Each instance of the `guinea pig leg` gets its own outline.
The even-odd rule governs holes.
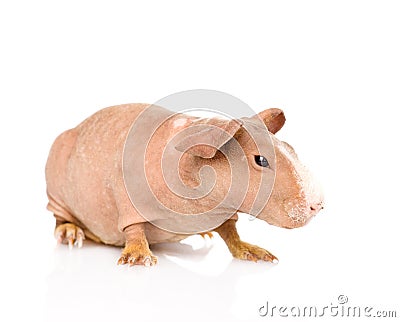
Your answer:
[[[139,223],[128,226],[124,231],[126,242],[125,247],[122,252],[121,256],[118,261],[118,265],[121,264],[127,264],[130,266],[137,265],[154,266],[157,262],[157,257],[153,255],[149,247],[148,242],[146,237],[143,223]]]
[[[225,242],[233,257],[244,260],[248,260],[257,262],[257,260],[261,260],[273,262],[278,262],[277,256],[276,257],[266,250],[260,247],[241,241],[236,228],[236,220],[230,219],[214,230],[221,236],[221,237]]]
[[[83,240],[85,239],[85,235],[82,229],[74,224],[70,223],[65,223],[61,224],[56,224],[56,229],[55,227],[54,235],[57,241],[57,244],[66,243],[68,243],[69,248],[72,249],[74,244],[78,244],[78,248],[81,248],[83,244]]]

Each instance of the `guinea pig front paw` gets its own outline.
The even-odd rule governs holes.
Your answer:
[[[121,256],[118,261],[118,265],[123,264],[121,265],[127,264],[130,266],[137,265],[152,266],[157,263],[157,257],[153,255],[149,248],[144,246],[135,244],[131,244],[126,246],[122,252]]]
[[[85,235],[82,229],[74,224],[70,223],[65,223],[59,225],[55,228],[54,235],[57,241],[57,244],[68,243],[69,248],[72,249],[74,244],[77,244],[78,248],[81,248],[83,244],[83,240],[85,239]]]
[[[231,252],[234,257],[239,259],[252,261],[257,262],[258,260],[262,260],[277,263],[279,259],[268,251],[260,247],[241,241],[231,247]]]

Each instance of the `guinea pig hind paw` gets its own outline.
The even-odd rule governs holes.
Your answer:
[[[85,239],[85,235],[82,229],[79,227],[71,223],[66,223],[60,225],[56,227],[54,234],[55,237],[58,245],[64,243],[64,244],[68,244],[69,249],[72,249],[74,245],[77,245],[79,249],[80,248],[81,248],[83,244],[83,240]]]

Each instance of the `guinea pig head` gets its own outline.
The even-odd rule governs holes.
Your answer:
[[[303,226],[323,207],[323,199],[321,191],[311,174],[300,162],[293,148],[285,142],[278,140],[275,135],[285,123],[284,113],[279,109],[268,109],[252,117],[230,120],[214,119],[216,118],[191,120],[192,131],[179,140],[175,148],[183,153],[180,164],[180,174],[182,181],[194,188],[201,185],[201,181],[215,180],[213,190],[203,201],[217,207],[221,205],[228,210],[230,202],[236,211],[248,213],[279,227],[292,228]],[[210,176],[204,175],[201,179],[198,174],[205,165],[215,170]]]
[[[285,117],[283,111],[279,109],[268,109],[253,117],[262,121],[269,130],[275,157],[275,176],[274,185],[271,194],[267,203],[258,214],[257,218],[264,220],[273,225],[286,228],[293,228],[300,227],[304,225],[323,208],[323,194],[320,186],[311,173],[300,161],[293,147],[287,143],[278,139],[275,135],[283,126],[285,122]],[[265,162],[260,161],[258,156],[254,156],[260,171],[265,171]],[[254,142],[251,141],[249,151],[254,151]],[[253,196],[249,196],[250,202]],[[262,191],[262,185],[259,190]]]

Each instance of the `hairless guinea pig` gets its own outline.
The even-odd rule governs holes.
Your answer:
[[[75,128],[62,133],[56,140],[51,148],[46,167],[47,194],[49,201],[47,208],[54,213],[56,220],[55,236],[58,242],[81,246],[85,237],[97,242],[124,247],[118,264],[153,266],[157,261],[148,245],[164,242],[177,242],[193,234],[210,235],[215,230],[223,239],[234,257],[241,259],[275,261],[276,257],[263,248],[241,241],[236,228],[237,212],[248,213],[277,226],[291,228],[303,226],[323,207],[323,196],[308,170],[300,163],[292,147],[273,136],[285,124],[285,116],[280,109],[268,109],[254,116],[237,119],[201,118],[179,113],[175,113],[161,107],[147,104],[128,104],[103,109],[88,118]]]

